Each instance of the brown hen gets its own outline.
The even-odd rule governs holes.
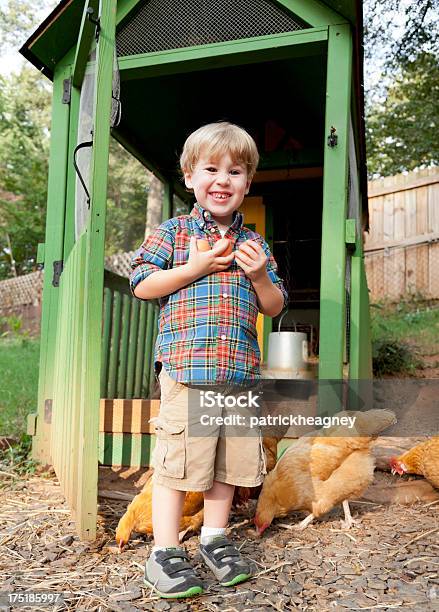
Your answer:
[[[389,461],[392,473],[397,473],[401,475],[407,473],[420,475],[424,477],[430,484],[439,489],[439,437],[433,437],[417,445],[403,454],[397,457],[392,457]]]
[[[116,531],[116,541],[121,552],[129,540],[133,531],[152,535],[152,477],[146,483],[141,491],[131,502],[118,524]],[[202,492],[190,492],[186,493],[180,525],[180,540],[182,540],[185,534],[191,531],[196,532],[200,529],[203,523],[203,510],[204,498]],[[233,502],[234,507],[241,505],[251,498],[256,498],[262,488],[260,486],[255,488],[241,487],[236,487]],[[276,438],[264,438],[263,442],[266,455],[267,471],[272,470],[276,462],[277,442]]]
[[[375,464],[370,448],[373,436],[395,422],[394,412],[383,410],[371,410],[363,413],[346,412],[342,414],[356,417],[355,430],[339,427],[334,427],[325,432],[319,431],[318,435],[304,436],[291,445],[279,460],[275,468],[265,479],[256,509],[255,522],[258,533],[262,534],[275,517],[285,516],[295,510],[306,511],[311,514],[297,527],[304,528],[315,518],[322,516],[342,502],[345,513],[345,526],[349,527],[354,523],[349,510],[348,499],[358,497],[372,483]]]

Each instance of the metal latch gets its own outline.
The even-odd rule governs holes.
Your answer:
[[[53,275],[52,284],[55,288],[59,286],[60,277],[63,270],[63,260],[58,260],[60,261],[54,261],[53,264]]]

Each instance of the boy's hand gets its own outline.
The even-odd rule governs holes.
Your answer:
[[[229,267],[234,257],[234,253],[232,253],[227,256],[222,256],[228,247],[227,243],[225,242],[220,245],[215,245],[211,250],[205,251],[199,251],[197,245],[197,239],[193,235],[190,239],[190,246],[189,259],[186,265],[189,272],[193,276],[194,280],[214,272],[224,271]]]
[[[248,240],[240,245],[238,250],[235,253],[235,259],[237,263],[245,273],[248,278],[253,281],[257,281],[263,279],[267,274],[266,269],[267,257],[261,246],[256,242],[252,240]]]

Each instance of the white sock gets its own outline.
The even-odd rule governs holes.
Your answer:
[[[201,544],[205,545],[209,543],[215,536],[220,535],[224,535],[226,530],[225,528],[221,528],[213,527],[202,526],[200,540]]]
[[[156,553],[156,552],[165,550],[170,547],[158,546],[154,545],[152,548],[152,553]]]

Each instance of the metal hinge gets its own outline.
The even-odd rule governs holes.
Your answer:
[[[58,287],[61,274],[63,270],[63,260],[58,260],[60,261],[54,261],[53,264],[53,275],[52,284],[54,287]]]
[[[52,420],[52,408],[53,400],[51,399],[46,399],[44,403],[44,422],[48,424],[51,424]]]
[[[97,44],[99,40],[99,36],[101,29],[100,17],[95,17],[95,12],[93,8],[94,7],[88,7],[86,12],[89,20],[95,27],[95,36],[96,42]]]
[[[69,78],[63,80],[63,88],[62,103],[65,104],[70,104],[71,98],[71,88],[72,82],[71,78]]]

